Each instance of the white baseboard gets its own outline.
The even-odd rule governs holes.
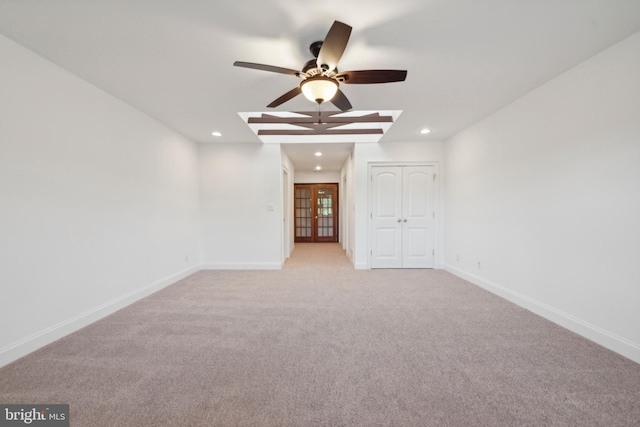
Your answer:
[[[274,262],[260,262],[256,263],[234,262],[219,262],[214,263],[206,263],[201,265],[201,270],[278,270],[282,269],[283,265],[282,263]]]
[[[536,314],[607,348],[632,360],[640,364],[640,344],[633,342],[576,317],[540,302],[529,297],[457,268],[451,265],[445,264],[443,269],[507,300]]]
[[[354,269],[359,270],[364,270],[368,269],[367,262],[353,262],[354,266]]]
[[[0,368],[40,348],[57,340],[113,313],[180,280],[200,270],[200,266],[193,266],[147,286],[128,293],[85,312],[8,345],[0,349]]]

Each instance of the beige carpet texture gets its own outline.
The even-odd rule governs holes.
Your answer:
[[[0,403],[69,403],[71,426],[582,426],[640,426],[640,365],[606,349],[442,270],[355,270],[338,244],[298,244],[282,271],[201,271],[0,369]]]

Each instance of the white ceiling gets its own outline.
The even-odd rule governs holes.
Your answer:
[[[314,0],[240,0],[227,2],[211,0],[55,0],[0,0],[0,33],[200,143],[261,143],[237,113],[245,111],[267,111],[266,105],[299,83],[295,77],[234,67],[235,59],[298,69],[311,57],[307,47],[314,41],[323,39],[335,19],[353,26],[352,36],[339,66],[340,71],[367,69],[407,69],[408,75],[406,82],[377,85],[345,85],[341,87],[356,110],[403,110],[400,118],[384,136],[382,142],[444,140],[531,90],[640,29],[640,0]],[[324,170],[340,169],[348,151],[344,144],[326,144]],[[287,147],[287,151],[298,168],[318,147]],[[300,96],[278,107],[279,111],[306,111],[314,106]],[[221,139],[210,136],[214,129],[223,133]],[[426,126],[433,131],[425,136],[418,132]]]

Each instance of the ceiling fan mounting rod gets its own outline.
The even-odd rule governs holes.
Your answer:
[[[314,58],[317,58],[321,49],[323,42],[324,41],[315,41],[310,45],[309,49],[312,54]]]

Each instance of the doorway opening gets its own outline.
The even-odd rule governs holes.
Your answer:
[[[338,226],[338,183],[329,183],[327,184],[294,184],[294,191],[295,202],[294,206],[295,228],[295,242],[338,242],[339,231]]]

